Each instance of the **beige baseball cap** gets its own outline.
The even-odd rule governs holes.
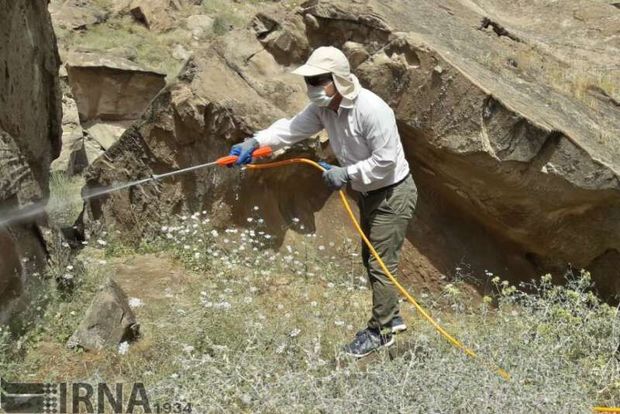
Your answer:
[[[335,85],[338,91],[343,97],[351,100],[355,99],[361,90],[361,86],[357,77],[350,72],[350,66],[348,60],[342,51],[335,47],[329,46],[316,48],[308,59],[306,63],[293,71],[291,73],[307,77],[330,73],[333,75]]]

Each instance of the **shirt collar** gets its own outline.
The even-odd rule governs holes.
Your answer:
[[[357,101],[357,97],[353,98],[355,99],[350,99],[343,97],[338,109],[337,112],[339,114],[344,110],[348,110],[354,108],[356,104]]]
[[[340,102],[340,107],[343,108],[350,109],[354,107],[356,103],[357,99],[353,99],[353,100],[346,98],[343,97],[341,103]]]

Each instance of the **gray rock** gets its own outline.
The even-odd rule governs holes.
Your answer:
[[[62,102],[63,109],[62,130],[62,150],[60,156],[51,163],[51,170],[55,172],[61,171],[71,175],[76,173],[70,169],[71,160],[76,157],[76,152],[82,151],[83,145],[83,137],[84,133],[80,124],[77,106],[74,99],[68,95],[63,95]]]
[[[139,334],[139,327],[134,314],[129,305],[127,297],[121,288],[112,278],[108,278],[104,284],[100,287],[80,324],[67,343],[67,347],[72,348],[80,347],[89,350],[100,350],[106,347],[115,347],[122,342],[135,340]]]
[[[185,23],[188,30],[192,31],[192,36],[196,39],[200,38],[204,35],[210,32],[213,25],[214,19],[207,15],[192,15],[187,18]]]
[[[0,224],[0,324],[4,324],[10,316],[9,308],[13,299],[23,294],[34,272],[42,273],[47,259],[47,250],[44,242],[41,238],[39,224],[45,224],[46,218],[43,209],[49,191],[48,186],[50,162],[60,154],[61,142],[61,96],[58,79],[59,61],[54,34],[46,2],[25,0],[0,0],[0,62],[2,77],[0,84],[0,216],[2,221],[17,211],[27,209],[33,214],[22,222],[16,221]]]
[[[178,60],[184,61],[188,59],[191,55],[191,52],[186,49],[182,46],[182,45],[178,44],[173,48],[172,55],[173,57]]]
[[[109,149],[120,137],[127,128],[129,126],[127,122],[92,122],[83,125],[89,137],[97,143],[104,150]]]

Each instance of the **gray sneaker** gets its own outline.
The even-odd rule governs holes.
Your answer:
[[[343,347],[343,352],[348,355],[358,358],[361,358],[383,347],[388,347],[394,344],[394,338],[391,333],[385,334],[381,334],[378,330],[367,328],[357,333],[355,339],[349,344]]]
[[[396,316],[388,323],[387,328],[391,329],[392,334],[397,334],[407,330],[407,327],[402,317],[400,316]]]

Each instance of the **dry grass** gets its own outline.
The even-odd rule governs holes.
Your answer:
[[[620,365],[613,355],[620,336],[620,323],[617,310],[602,303],[590,292],[587,272],[570,278],[567,287],[553,286],[548,276],[528,286],[517,287],[495,278],[496,295],[478,304],[470,303],[457,279],[436,296],[414,291],[435,316],[453,333],[482,356],[496,362],[513,374],[510,383],[444,342],[429,325],[418,319],[407,305],[402,308],[411,330],[397,338],[397,347],[359,362],[344,358],[338,350],[366,323],[371,299],[356,255],[358,243],[347,239],[327,241],[307,235],[306,242],[274,254],[257,209],[248,222],[252,229],[214,230],[203,213],[183,218],[163,228],[159,237],[143,244],[139,256],[128,257],[126,247],[116,245],[111,235],[104,235],[82,254],[89,271],[74,297],[57,299],[41,311],[39,326],[21,336],[21,359],[12,358],[16,351],[7,335],[0,343],[4,353],[2,370],[10,378],[145,382],[152,400],[192,402],[195,412],[374,412],[392,410],[400,412],[506,412],[588,412],[592,404],[620,404]],[[98,353],[78,353],[62,348],[103,277],[113,272],[131,296],[137,295],[145,304],[136,310],[144,335],[122,356],[114,349]],[[291,227],[304,225],[293,220]],[[167,257],[176,258],[176,266]]]

